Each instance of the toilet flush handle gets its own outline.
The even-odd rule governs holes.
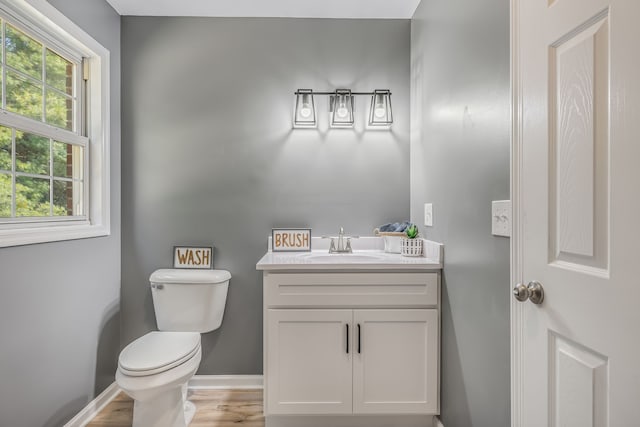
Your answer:
[[[152,283],[151,286],[152,289],[156,289],[161,290],[165,287],[164,286],[163,284],[158,284]]]

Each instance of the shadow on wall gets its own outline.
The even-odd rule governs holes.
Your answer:
[[[441,334],[447,340],[441,340],[442,345],[441,354],[441,414],[451,415],[442,421],[448,427],[472,426],[468,400],[465,387],[459,348],[454,326],[450,299],[447,287],[446,274],[443,270],[441,280],[441,290],[442,294],[441,309]],[[455,414],[455,419],[452,419],[451,414]]]
[[[118,299],[110,304],[105,310],[102,319],[97,349],[95,374],[94,395],[97,396],[112,383],[113,383],[118,361],[120,345],[120,300]],[[115,353],[112,349],[118,349]]]
[[[201,334],[201,338],[202,354],[215,354],[214,351],[217,345],[220,338],[221,332],[221,328],[208,333]],[[195,374],[201,374],[200,370],[203,368],[200,365],[197,373]],[[223,321],[224,324],[224,318]]]
[[[120,312],[119,308],[120,304],[119,298],[108,305],[103,314],[100,329],[99,338],[96,351],[95,380],[93,393],[88,393],[69,402],[57,410],[43,425],[43,427],[58,427],[63,425],[67,422],[86,406],[89,401],[99,394],[114,381],[114,376],[116,371],[120,345]]]
[[[54,414],[44,423],[43,427],[59,427],[65,425],[65,423],[81,410],[87,403],[86,397],[80,397],[68,403],[61,408]]]

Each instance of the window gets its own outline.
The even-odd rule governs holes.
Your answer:
[[[6,246],[109,235],[109,178],[108,51],[70,22],[44,0],[0,0],[0,94],[0,246]]]

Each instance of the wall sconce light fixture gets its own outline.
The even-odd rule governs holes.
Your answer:
[[[299,89],[296,93],[296,102],[294,116],[294,127],[302,127],[313,128],[317,127],[316,114],[313,93],[311,89]]]
[[[391,106],[390,95],[391,95],[389,90],[375,90],[372,97],[369,118],[369,126],[390,126],[393,122],[392,110]]]
[[[346,89],[337,89],[334,95],[330,95],[330,127],[353,127],[355,121],[354,118],[354,100],[350,90]]]
[[[387,89],[382,90],[378,89],[372,92],[353,92],[348,89],[338,89],[332,92],[324,91],[314,91],[310,89],[299,89],[295,92],[296,98],[294,117],[294,128],[313,128],[317,127],[316,111],[314,101],[314,95],[329,95],[329,123],[332,128],[350,128],[354,126],[354,96],[364,95],[372,96],[368,122],[369,126],[382,127],[390,127],[393,122],[393,117],[390,97],[392,93]]]

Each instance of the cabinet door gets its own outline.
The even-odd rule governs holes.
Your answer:
[[[354,413],[368,413],[438,414],[438,359],[439,355],[438,314],[436,309],[400,310],[354,310],[354,348],[353,375]]]
[[[268,309],[267,314],[266,364],[267,370],[265,389],[267,407],[266,414],[341,414],[352,413],[352,360],[353,348],[348,339],[352,336],[352,310],[286,310]]]

